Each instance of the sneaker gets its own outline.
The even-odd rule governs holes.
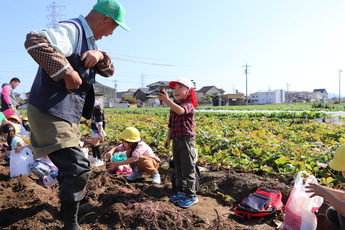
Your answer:
[[[153,177],[152,183],[155,184],[160,184],[161,182],[160,174],[158,173],[154,174],[153,174],[152,178]]]
[[[197,197],[193,197],[189,198],[185,197],[185,198],[178,202],[177,205],[178,206],[182,208],[187,208],[193,205],[198,203],[198,201],[199,201]]]
[[[94,161],[94,166],[100,166],[104,165],[104,164],[103,160],[97,159],[95,163]]]
[[[97,158],[93,157],[91,157],[87,159],[92,163],[95,163],[97,160]]]
[[[135,172],[127,177],[126,179],[131,181],[134,180],[141,178],[142,178],[142,172],[138,171],[140,172]]]
[[[170,202],[175,203],[180,201],[184,198],[186,194],[183,192],[178,191],[177,194],[177,195],[170,197],[169,200]]]

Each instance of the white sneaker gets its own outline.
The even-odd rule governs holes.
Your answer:
[[[103,160],[97,159],[95,163],[94,161],[94,165],[96,166],[100,166],[104,165],[104,164]]]
[[[91,157],[87,159],[92,163],[95,163],[98,159],[94,157]]]
[[[155,184],[160,184],[161,182],[160,174],[158,173],[157,173],[152,176],[153,178],[152,183]]]

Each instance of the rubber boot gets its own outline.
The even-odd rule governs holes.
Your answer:
[[[61,203],[60,210],[57,217],[59,221],[60,220],[63,221],[64,219],[64,203]]]
[[[78,216],[79,202],[65,202],[62,204],[63,208],[64,222],[64,227],[61,229],[64,230],[82,230],[78,223]]]

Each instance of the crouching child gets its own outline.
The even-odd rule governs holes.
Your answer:
[[[112,149],[107,153],[108,157],[113,155],[114,153],[126,151],[126,155],[127,159],[120,161],[112,161],[107,163],[107,169],[111,171],[115,171],[117,166],[125,165],[129,164],[131,166],[133,173],[126,178],[127,180],[132,181],[142,178],[142,173],[147,173],[153,177],[152,183],[157,184],[161,184],[161,179],[158,170],[160,163],[160,159],[154,154],[152,149],[141,139],[139,131],[133,127],[128,127],[119,135],[122,140],[122,144]]]

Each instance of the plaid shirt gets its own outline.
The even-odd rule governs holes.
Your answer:
[[[196,134],[194,128],[195,124],[194,117],[195,111],[194,107],[192,103],[188,101],[182,101],[176,104],[180,105],[180,106],[185,109],[185,114],[181,115],[179,115],[173,111],[171,110],[170,109],[170,114],[168,127],[172,129],[172,134],[171,138],[172,140],[176,140],[178,138],[185,136],[196,136]]]

